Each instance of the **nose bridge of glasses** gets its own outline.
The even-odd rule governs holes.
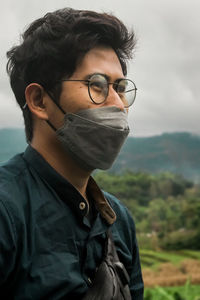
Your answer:
[[[108,91],[108,95],[111,91],[111,93],[115,92],[114,93],[118,94],[118,83],[114,82],[109,82],[107,83]]]
[[[115,82],[108,82],[107,88],[108,86],[108,91],[106,101],[107,105],[114,105],[123,110],[125,106],[124,103],[119,95],[118,90],[118,84]]]

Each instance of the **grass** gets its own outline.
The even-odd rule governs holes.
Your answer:
[[[160,286],[164,287],[173,286],[179,286],[184,285],[189,278],[192,284],[200,284],[200,254],[198,251],[194,251],[186,250],[169,252],[148,250],[141,250],[140,252],[142,267],[143,276],[145,287],[151,287]]]
[[[199,259],[200,261],[200,251],[188,250],[181,250],[180,252],[179,250],[179,254],[184,256],[185,258],[185,255],[188,259],[188,257],[196,259]]]
[[[149,267],[153,269],[157,269],[161,263],[171,263],[175,265],[179,265],[183,260],[191,259],[195,259],[200,260],[200,251],[185,250],[175,251],[158,251],[143,249],[140,250],[140,255],[142,267],[143,268]]]
[[[200,285],[190,285],[188,281],[184,286],[176,287],[160,288],[162,287],[150,288],[146,288],[144,294],[144,300],[200,300]]]

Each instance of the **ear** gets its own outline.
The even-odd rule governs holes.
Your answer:
[[[26,102],[28,106],[30,111],[38,118],[40,119],[47,120],[48,118],[47,110],[46,105],[46,94],[42,86],[36,83],[31,83],[26,87],[25,94]]]

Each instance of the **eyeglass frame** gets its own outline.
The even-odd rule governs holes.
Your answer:
[[[94,104],[99,105],[105,102],[108,96],[109,92],[109,85],[113,84],[113,88],[116,92],[118,94],[117,90],[114,87],[114,86],[119,84],[117,83],[123,80],[126,80],[131,82],[132,84],[133,82],[134,87],[135,88],[130,91],[134,90],[135,92],[135,94],[133,100],[131,104],[127,106],[124,105],[124,108],[128,108],[128,107],[132,106],[135,100],[137,91],[137,88],[134,82],[130,79],[124,78],[120,78],[118,79],[114,82],[109,82],[107,77],[106,74],[99,73],[95,73],[91,75],[90,76],[89,78],[95,75],[100,75],[102,76],[106,79],[108,88],[107,91],[107,95],[105,97],[104,101],[103,101],[99,103],[95,102],[91,95],[90,90],[90,79],[81,79],[83,80],[75,79],[62,79],[58,81],[61,82],[80,82],[87,82],[88,89],[88,93],[91,100]]]

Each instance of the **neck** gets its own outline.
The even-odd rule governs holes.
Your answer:
[[[86,192],[88,181],[91,173],[92,172],[83,170],[70,156],[69,154],[64,151],[58,141],[55,146],[55,140],[52,142],[47,143],[47,141],[41,145],[41,143],[38,144],[33,138],[33,141],[31,142],[31,146],[40,153],[45,160],[62,176],[73,185],[86,200],[87,200]],[[48,150],[51,149],[50,151]]]

